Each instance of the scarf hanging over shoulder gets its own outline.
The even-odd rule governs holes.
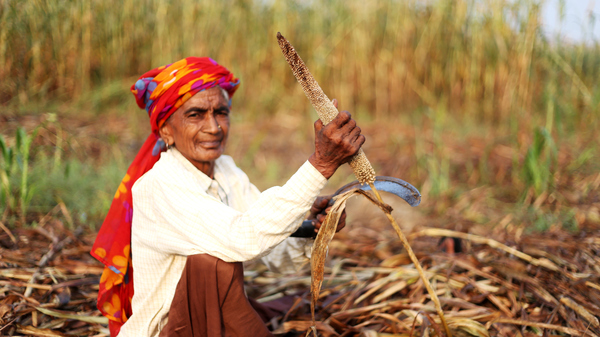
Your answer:
[[[142,75],[131,88],[139,107],[148,111],[152,133],[147,139],[127,171],[116,192],[107,216],[104,221],[92,248],[91,255],[104,264],[105,268],[100,281],[98,299],[98,309],[108,318],[111,335],[116,336],[122,326],[132,314],[131,301],[133,294],[133,272],[131,256],[131,227],[133,214],[131,189],[136,180],[153,167],[160,157],[160,153],[166,149],[165,144],[158,136],[158,130],[167,119],[183,104],[196,93],[218,85],[232,96],[238,87],[239,81],[232,73],[209,57],[188,57],[172,64],[156,68]]]

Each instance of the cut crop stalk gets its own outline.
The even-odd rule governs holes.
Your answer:
[[[382,208],[387,217],[407,252],[411,260],[414,264],[435,306],[438,316],[439,316],[445,331],[447,337],[451,337],[451,333],[444,316],[439,299],[432,287],[421,266],[408,241],[390,212]],[[380,203],[385,204],[373,183],[369,183],[370,186],[377,199]]]
[[[324,125],[326,125],[334,119],[338,113],[337,109],[325,94],[304,63],[292,45],[279,33],[277,33],[278,43],[287,62],[291,68],[294,75],[302,87],[305,94],[317,112]],[[391,214],[390,208],[383,209],[385,213],[418,271],[423,282],[435,305],[438,314],[445,329],[446,337],[451,337],[450,331],[445,319],[439,300],[426,276],[409,243]],[[362,184],[369,184],[372,190],[381,204],[385,205],[373,183],[375,180],[375,172],[361,148],[349,163],[353,170],[358,180]],[[311,309],[314,322],[314,300],[319,295],[313,293],[313,305]],[[313,330],[316,336],[316,331],[313,324]],[[316,241],[320,241],[318,236]]]

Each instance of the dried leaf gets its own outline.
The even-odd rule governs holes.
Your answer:
[[[473,234],[464,233],[445,229],[433,228],[427,228],[411,235],[411,238],[422,236],[435,236],[459,238],[481,244],[486,244],[494,248],[500,249],[508,253],[516,256],[536,266],[542,266],[553,271],[561,271],[558,267],[548,259],[537,259],[532,257],[513,248],[503,244],[495,240],[478,236]]]
[[[359,190],[355,189],[336,196],[334,204],[325,219],[318,233],[313,246],[311,256],[311,292],[312,296],[311,303],[311,313],[314,325],[315,319],[314,311],[318,299],[324,276],[324,267],[329,245],[335,234],[339,220],[345,208],[346,202],[352,195],[359,194]]]
[[[482,324],[471,319],[449,318],[448,321],[448,325],[452,332],[453,336],[460,337],[490,337],[487,329]]]
[[[17,328],[17,332],[23,334],[25,334],[29,336],[52,337],[61,337],[68,336],[68,335],[49,329],[41,329],[31,326],[18,326]]]
[[[550,324],[520,320],[512,319],[498,318],[491,322],[494,323],[505,323],[526,326],[542,328],[554,330],[576,336],[582,336],[586,335],[592,337],[598,337],[597,335],[589,331],[581,331],[571,328]]]
[[[577,303],[571,299],[565,296],[560,299],[561,304],[562,303],[576,312],[587,321],[594,327],[599,328],[600,326],[600,322],[599,324],[598,318],[593,315],[587,310],[582,306]]]
[[[108,319],[103,316],[88,316],[72,314],[65,313],[61,312],[40,307],[36,307],[37,310],[44,314],[60,318],[72,319],[87,322],[89,323],[108,324]]]
[[[306,331],[311,329],[312,324],[308,321],[289,321],[282,324],[279,328],[272,333],[277,334],[283,334],[294,331]],[[330,325],[321,322],[317,322],[316,329],[321,332],[325,336],[340,336]]]
[[[373,299],[373,303],[378,303],[383,300],[404,289],[409,284],[404,280],[403,280],[396,282],[394,285],[387,289],[385,291],[378,295]]]

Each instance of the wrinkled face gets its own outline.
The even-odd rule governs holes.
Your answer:
[[[230,124],[230,108],[220,87],[216,86],[197,93],[189,99],[170,116],[160,129],[161,138],[171,145],[175,146],[182,155],[198,168],[202,170],[208,164],[213,164],[224,152]]]

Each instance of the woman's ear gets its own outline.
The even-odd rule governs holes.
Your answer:
[[[167,121],[163,123],[163,124],[159,129],[159,134],[160,136],[167,145],[167,146],[171,146],[174,145],[174,140],[172,127],[168,121]]]

